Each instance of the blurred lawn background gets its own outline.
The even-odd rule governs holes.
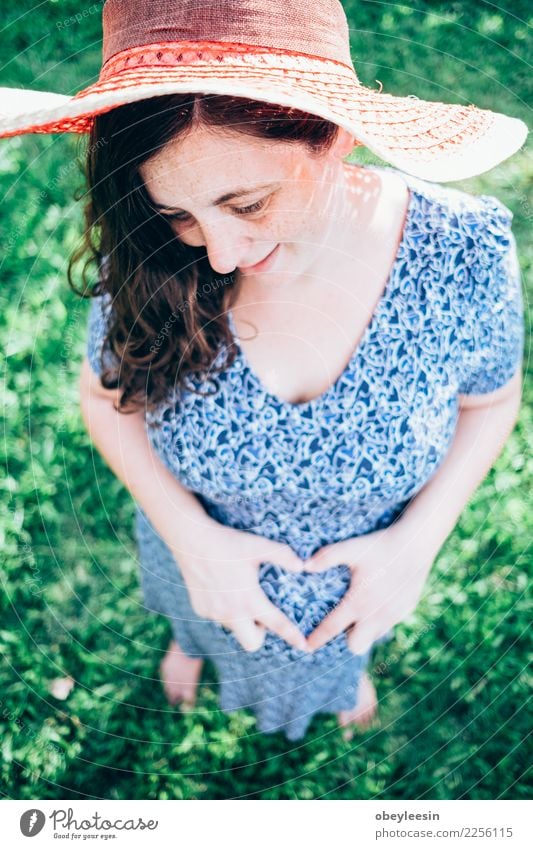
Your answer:
[[[206,798],[381,798],[388,799],[523,798],[530,797],[527,700],[531,681],[527,679],[528,573],[531,557],[531,379],[527,374],[521,417],[508,444],[438,556],[416,615],[397,628],[394,641],[376,650],[371,667],[380,700],[381,727],[344,743],[332,715],[317,716],[306,739],[299,744],[257,734],[252,714],[223,715],[218,709],[214,668],[206,664],[196,712],[185,716],[165,703],[157,671],[171,633],[167,621],[142,609],[132,525],[133,501],[90,444],[79,414],[77,380],[85,346],[88,303],[74,296],[66,282],[66,262],[81,233],[81,205],[73,199],[82,182],[79,167],[84,142],[75,136],[32,137],[0,141],[2,213],[0,310],[3,417],[0,482],[1,646],[0,698],[1,794],[13,798],[201,799]],[[344,0],[352,31],[353,53],[361,82],[391,93],[476,105],[530,120],[529,29],[531,6],[528,2],[412,2],[405,4]],[[3,8],[0,84],[73,92],[97,79],[100,57],[101,3],[19,1]],[[497,195],[513,212],[525,287],[526,319],[526,370],[530,345],[532,159],[524,150],[491,172],[453,186],[472,192]],[[358,161],[379,161],[359,148]],[[72,678],[74,683],[69,695],[60,680]]]

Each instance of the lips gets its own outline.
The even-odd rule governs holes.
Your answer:
[[[280,245],[278,244],[264,259],[257,263],[253,265],[247,266],[240,266],[240,271],[259,271],[263,270],[266,265],[269,264],[270,260],[273,259],[275,254],[277,254]]]

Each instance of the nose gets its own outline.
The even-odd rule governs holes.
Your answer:
[[[250,253],[249,246],[250,241],[241,230],[238,221],[232,227],[227,220],[210,223],[202,227],[203,242],[207,252],[209,262],[214,271],[220,274],[228,274],[234,271],[241,263],[246,255]]]

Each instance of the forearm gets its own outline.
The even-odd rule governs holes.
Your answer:
[[[145,426],[143,411],[125,415],[116,412],[109,401],[101,398],[81,396],[80,403],[81,411],[91,440],[114,473],[127,488],[167,545],[177,554],[182,546],[187,546],[186,538],[205,532],[206,524],[212,521],[194,494],[185,488],[171,473],[155,453],[149,441]]]
[[[516,423],[520,406],[520,393],[518,392],[499,402],[484,406],[460,411],[454,439],[448,453],[435,474],[408,506],[397,523],[406,539],[430,552],[435,557],[454,527],[468,502],[500,454]]]

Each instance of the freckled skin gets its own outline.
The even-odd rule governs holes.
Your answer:
[[[276,282],[276,274],[300,276],[307,273],[319,274],[331,266],[331,251],[341,251],[346,239],[348,221],[345,214],[350,190],[342,159],[353,148],[353,138],[342,129],[334,146],[326,153],[314,154],[302,143],[267,141],[229,131],[199,126],[184,138],[170,142],[141,168],[141,175],[153,202],[189,215],[185,221],[172,221],[175,232],[184,243],[197,247],[205,246],[212,267],[217,273],[228,274],[241,267],[253,265],[265,258],[278,244],[282,245],[274,273],[269,272],[269,285]],[[226,193],[272,183],[274,188],[262,189],[215,206],[212,202]],[[265,208],[251,214],[238,214],[234,209],[245,207],[266,199]],[[339,218],[345,223],[339,228]]]

